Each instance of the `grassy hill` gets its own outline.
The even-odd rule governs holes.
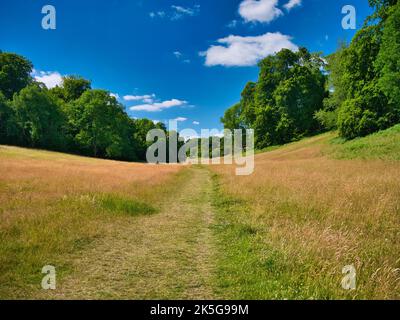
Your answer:
[[[400,160],[400,125],[397,125],[389,129],[375,133],[366,137],[360,138],[350,141],[344,141],[338,137],[330,141],[331,147],[328,153],[330,156],[340,159],[371,159],[394,160]]]
[[[331,299],[400,298],[400,178],[399,145],[400,126],[357,140],[343,143],[334,133],[323,134],[256,155],[256,167],[253,176],[237,177],[233,166],[225,165],[205,167],[197,166],[160,165],[156,166],[94,159],[37,150],[0,146],[0,298],[67,299],[74,298],[191,299],[195,298],[280,299]],[[49,264],[57,267],[57,291],[45,291],[40,288],[42,267]],[[343,266],[354,265],[357,271],[357,290],[347,291],[341,287]]]
[[[399,125],[388,130],[357,140],[346,142],[340,141],[333,132],[300,141],[256,156],[256,168],[253,176],[239,177],[234,175],[234,168],[226,166],[212,167],[215,183],[214,203],[219,212],[217,222],[220,251],[226,253],[218,259],[219,285],[232,298],[269,299],[361,299],[400,298],[400,162],[392,160],[399,159],[400,150],[399,137]],[[341,282],[344,276],[342,268],[352,264],[357,270],[357,289],[353,291],[342,290]]]

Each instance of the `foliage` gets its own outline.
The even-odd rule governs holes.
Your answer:
[[[61,150],[64,143],[62,129],[64,118],[60,108],[55,99],[48,94],[47,89],[41,88],[37,85],[33,84],[21,90],[20,93],[15,95],[12,105],[15,113],[16,124],[21,128],[21,137],[23,144],[27,146]]]
[[[82,94],[86,91],[91,89],[91,82],[83,78],[74,76],[63,77],[63,82],[61,87],[57,86],[50,91],[57,97],[61,99],[66,102],[71,102],[80,98]]]
[[[150,143],[146,142],[146,137],[149,130],[154,129],[162,129],[166,134],[168,142],[175,136],[167,132],[165,125],[161,124],[155,124],[150,120],[145,119],[135,120],[130,118],[120,103],[105,90],[92,90],[90,81],[78,76],[69,76],[63,77],[62,84],[51,89],[47,89],[44,84],[36,82],[30,75],[33,67],[31,62],[20,56],[10,53],[4,53],[0,52],[0,143],[54,150],[65,151],[89,156],[132,161],[144,161],[146,157],[146,151]]]
[[[369,3],[376,8],[375,13],[367,20],[365,25],[356,35],[348,47],[341,45],[339,50],[328,58],[329,64],[330,80],[333,91],[329,98],[325,100],[326,111],[338,111],[337,126],[342,137],[348,139],[364,136],[379,130],[386,129],[400,121],[400,93],[399,89],[400,61],[399,49],[400,45],[400,11],[398,1],[378,0]]]
[[[156,124],[152,121],[148,119],[139,119],[134,121],[135,132],[134,132],[133,136],[136,143],[136,151],[139,158],[140,159],[144,159],[146,158],[146,154],[147,148],[153,143],[149,143],[146,141],[147,133],[151,130],[156,129],[160,129],[166,131],[165,127],[162,123],[158,123]]]
[[[9,100],[8,102],[0,91],[0,143],[6,144],[10,143],[15,139],[19,138],[19,128],[16,123],[15,118],[15,111],[11,108]]]
[[[329,130],[338,129],[341,136],[346,139],[352,139],[383,130],[400,122],[400,3],[396,0],[370,0],[368,4],[376,10],[365,22],[364,26],[359,30],[349,45],[341,43],[338,50],[324,59],[317,54],[312,54],[302,47],[296,52],[284,49],[274,55],[266,57],[259,64],[260,71],[258,81],[248,83],[242,93],[240,102],[227,110],[221,121],[227,129],[236,129],[252,128],[255,132],[256,148],[261,149],[274,145],[283,144],[300,138],[304,136],[318,133],[323,129]]]
[[[397,112],[399,112],[400,106],[400,3],[390,9],[388,18],[384,23],[384,28],[382,36],[382,43],[376,62],[376,67],[380,72],[381,76],[379,80],[379,86],[382,91],[389,99],[389,103],[393,105],[393,107],[397,108]]]
[[[31,62],[20,56],[12,53],[2,53],[0,50],[0,90],[7,99],[11,99],[15,93],[17,93],[22,89],[32,82],[30,75],[33,67]]]
[[[233,130],[236,129],[241,129],[243,126],[241,119],[242,113],[242,103],[238,103],[226,110],[224,116],[220,119],[223,124],[225,129]]]
[[[328,130],[332,130],[336,129],[337,123],[337,119],[338,115],[337,114],[337,110],[332,110],[332,111],[321,109],[314,114],[314,118],[326,129]]]
[[[72,103],[66,108],[66,112],[68,119],[68,129],[72,137],[74,143],[82,153],[96,157],[103,157],[115,159],[130,159],[134,158],[133,143],[129,140],[133,131],[130,122],[123,109],[123,106],[118,103],[115,98],[110,96],[108,92],[101,90],[88,90],[82,94],[80,98]]]
[[[322,107],[322,102],[326,94],[326,76],[321,72],[324,62],[318,54],[311,54],[304,48],[300,48],[298,52],[293,52],[285,48],[273,56],[268,56],[259,63],[260,72],[258,82],[249,82],[244,89],[241,96],[241,101],[226,111],[222,121],[226,129],[237,129],[252,128],[255,132],[256,147],[261,148],[291,141],[318,131],[319,126],[313,114]]]

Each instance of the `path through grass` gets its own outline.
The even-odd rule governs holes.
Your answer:
[[[186,179],[179,189],[176,195],[170,198],[159,213],[125,221],[115,226],[112,232],[92,243],[89,248],[71,257],[73,261],[73,272],[59,283],[58,289],[53,292],[41,292],[41,297],[45,298],[68,299],[101,299],[105,298],[136,299],[213,299],[214,249],[211,227],[213,219],[213,213],[211,205],[211,180],[208,171],[200,168],[189,168]]]

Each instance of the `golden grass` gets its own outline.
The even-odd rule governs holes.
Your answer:
[[[0,146],[0,298],[24,298],[29,297],[40,288],[41,268],[49,264],[60,266],[60,278],[69,273],[72,267],[69,255],[84,249],[94,241],[112,232],[114,227],[126,223],[133,227],[137,218],[117,212],[113,208],[130,208],[132,212],[143,210],[145,214],[154,210],[158,210],[163,200],[177,189],[172,183],[181,171],[182,166],[166,165],[154,166],[93,159],[42,151]],[[101,199],[107,199],[111,197],[113,206],[104,206]]]
[[[83,251],[67,256],[73,266],[72,271],[58,282],[57,290],[53,291],[38,290],[35,298],[58,299],[197,299],[213,298],[213,268],[215,259],[210,225],[212,221],[212,212],[210,204],[211,182],[207,171],[196,169],[186,169],[177,180],[179,187],[170,199],[163,204],[159,213],[155,215],[146,215],[133,222],[117,220],[113,222],[113,229],[108,232],[101,239],[97,239]]]
[[[323,155],[321,150],[328,140],[332,138],[332,133],[289,145],[283,148],[267,153],[257,155],[255,173],[246,177],[235,176],[234,168],[229,166],[215,166],[211,169],[220,176],[222,194],[241,203],[228,204],[224,218],[230,224],[244,225],[255,230],[248,238],[254,256],[241,259],[243,269],[251,264],[245,261],[255,258],[258,267],[246,273],[234,275],[234,266],[223,275],[225,284],[235,298],[316,298],[331,299],[335,298],[374,299],[400,298],[400,163],[387,161],[347,160],[333,160]],[[357,271],[357,289],[352,292],[341,288],[342,268],[353,263]],[[225,246],[224,250],[239,250],[234,247]],[[259,285],[245,288],[252,281]]]
[[[317,299],[400,299],[400,163],[396,161],[372,160],[343,160],[331,159],[326,149],[334,134],[326,134],[305,140],[256,156],[255,174],[248,176],[235,176],[235,167],[222,165],[210,167],[214,174],[214,189],[207,171],[196,167],[186,170],[176,165],[154,166],[93,159],[55,153],[0,146],[0,298],[148,298]],[[58,291],[49,293],[40,289],[41,268],[48,264],[57,266]],[[341,287],[342,267],[353,264],[357,271],[357,290],[347,291]],[[211,199],[218,210],[214,217]]]

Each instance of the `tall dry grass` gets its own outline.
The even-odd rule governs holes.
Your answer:
[[[221,196],[226,196],[228,200],[219,206],[223,213],[220,223],[231,226],[225,233],[223,249],[238,259],[231,267],[221,266],[221,279],[234,298],[296,298],[303,299],[314,298],[331,299],[335,298],[374,299],[400,298],[400,163],[395,161],[343,160],[334,160],[322,155],[321,149],[330,136],[321,136],[274,151],[256,156],[256,167],[253,175],[244,177],[235,176],[234,167],[216,166],[211,169],[219,175]],[[357,271],[357,290],[347,291],[341,287],[342,268],[347,265],[354,265]],[[228,244],[240,241],[242,230],[248,230],[242,248]],[[227,264],[226,258],[221,263]]]
[[[156,211],[159,203],[175,191],[173,183],[183,167],[171,165],[161,165],[157,166],[92,159],[55,153],[0,146],[0,298],[21,298],[32,297],[32,292],[39,289],[42,277],[41,268],[47,264],[60,266],[60,277],[69,272],[70,266],[69,255],[83,249],[96,239],[105,235],[124,223],[137,223],[135,215],[148,214]]]

